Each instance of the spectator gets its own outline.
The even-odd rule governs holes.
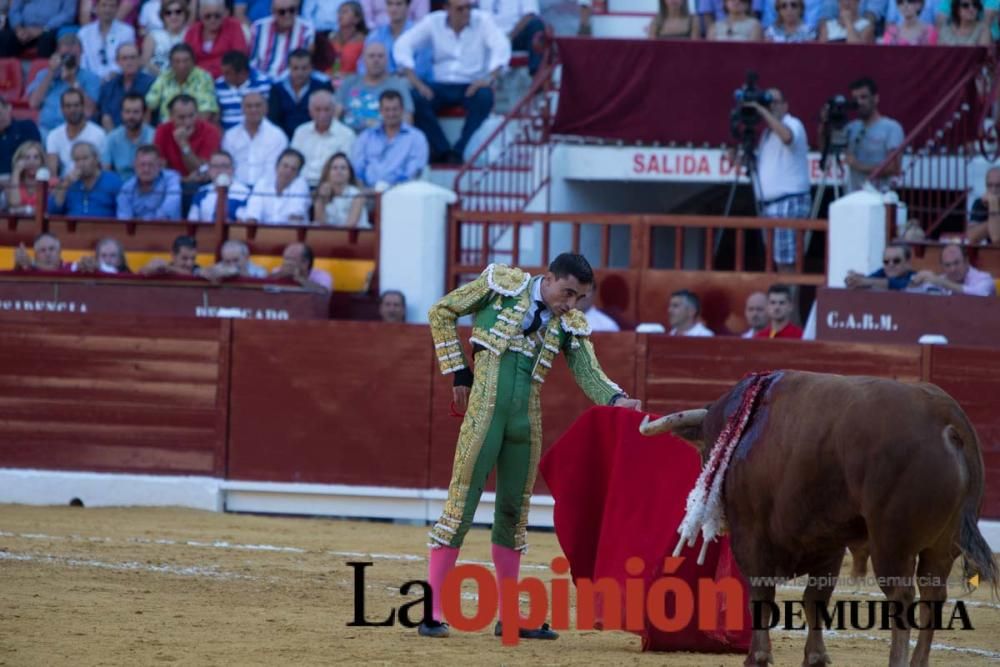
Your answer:
[[[974,201],[970,212],[967,230],[967,237],[970,243],[978,244],[984,242],[996,244],[1000,243],[1000,167],[991,167],[986,174],[986,189],[984,195]]]
[[[282,264],[270,274],[272,278],[283,278],[295,281],[306,290],[321,293],[328,293],[332,291],[333,283],[332,277],[325,271],[314,267],[314,254],[310,247],[304,243],[296,243],[288,244],[283,252]]]
[[[0,174],[12,174],[12,159],[19,147],[28,141],[41,142],[41,137],[36,124],[29,120],[13,119],[11,103],[0,96]]]
[[[105,169],[113,170],[125,181],[134,175],[133,166],[137,148],[154,142],[155,132],[153,128],[144,122],[146,109],[144,95],[129,93],[121,102],[120,118],[122,123],[108,134],[101,157],[101,162]]]
[[[848,142],[844,160],[849,169],[848,191],[861,189],[871,173],[886,160],[891,153],[903,143],[904,135],[901,125],[893,119],[880,115],[878,110],[879,98],[876,84],[872,79],[865,77],[856,81],[850,85],[850,92],[857,109],[857,118],[849,122],[846,127]],[[900,171],[901,157],[897,156],[893,165],[885,171],[885,175],[875,185],[877,189],[884,190],[890,186],[889,178]]]
[[[922,270],[915,275],[912,280],[912,286],[934,286],[948,293],[978,296],[996,296],[996,289],[994,279],[990,274],[972,267],[968,261],[966,254],[963,248],[957,245],[948,245],[942,250],[940,260],[944,273],[939,275],[929,270]]]
[[[98,101],[98,110],[103,128],[109,133],[122,123],[121,113],[123,100],[128,95],[138,95],[144,98],[154,82],[154,77],[140,69],[139,54],[134,43],[125,43],[118,47],[116,58],[120,73],[101,85]],[[143,112],[147,108],[143,102]]]
[[[596,307],[594,299],[597,288],[596,283],[591,290],[577,301],[576,308],[583,312],[592,331],[597,332],[616,332],[620,331],[620,327],[616,321],[604,312]]]
[[[769,322],[767,309],[768,307],[768,296],[762,292],[754,292],[748,297],[745,307],[745,318],[750,328],[742,334],[741,338],[748,339],[753,338],[767,327]]]
[[[132,272],[128,266],[124,248],[120,242],[113,238],[103,238],[97,242],[94,256],[85,256],[72,266],[73,270],[80,273],[94,273],[127,274]]]
[[[905,0],[884,0],[880,7],[880,11],[876,21],[883,20],[885,31],[892,25],[899,25],[903,23],[904,17],[901,6]],[[934,2],[927,3],[920,0],[915,0],[915,4],[919,3],[920,7],[917,11],[917,17],[925,25],[935,25],[935,6]],[[871,12],[878,3],[871,0],[862,0],[862,13]]]
[[[426,134],[431,150],[431,161],[446,161],[460,164],[466,144],[491,111],[494,101],[493,86],[501,69],[509,63],[511,50],[509,41],[488,13],[472,9],[471,0],[447,0],[446,11],[431,13],[397,39],[394,48],[395,59],[415,90],[414,97],[416,125]],[[465,108],[466,118],[459,141],[453,148],[444,135],[435,113],[443,107],[460,104]],[[433,82],[422,81],[415,73],[415,50],[429,44],[434,51]]]
[[[39,197],[41,190],[36,179],[38,170],[44,165],[44,150],[38,141],[27,140],[18,147],[13,156],[13,168],[10,182],[5,188],[6,210],[15,213],[32,214],[39,205]]]
[[[344,81],[337,91],[337,101],[344,111],[343,120],[354,132],[359,133],[368,128],[377,126],[380,121],[379,102],[381,94],[386,90],[395,90],[403,97],[407,123],[413,123],[413,103],[409,86],[405,80],[400,77],[390,75],[387,69],[387,53],[383,44],[378,42],[369,42],[364,49],[364,60],[366,64],[366,73],[353,76]]]
[[[725,21],[727,17],[727,9],[726,4],[727,0],[697,0],[698,14],[701,18],[704,25],[704,34],[710,38],[714,31],[713,27],[716,23]],[[758,17],[762,14],[765,0],[752,0],[752,13]]]
[[[413,0],[409,2],[405,0],[361,0],[361,5],[363,9],[366,23],[372,30],[390,25],[394,21],[392,4],[399,1],[405,8],[404,16],[407,22],[416,22],[423,18],[430,10],[430,0]]]
[[[238,51],[229,51],[222,58],[222,75],[215,80],[216,95],[220,109],[220,119],[223,130],[228,130],[243,122],[243,99],[250,92],[259,93],[266,102],[271,88],[270,80],[249,66],[249,61],[245,53]]]
[[[304,155],[306,160],[303,175],[312,187],[319,183],[322,168],[333,154],[340,152],[349,154],[356,140],[354,131],[334,118],[336,107],[333,96],[328,90],[317,90],[309,97],[309,114],[312,120],[298,127],[293,136],[291,146]]]
[[[355,144],[352,155],[354,165],[364,186],[377,189],[380,184],[389,186],[415,179],[427,165],[429,148],[426,138],[420,130],[403,122],[403,98],[396,90],[386,90],[381,94],[380,101],[381,125],[364,130]]]
[[[335,60],[333,68],[333,78],[336,84],[338,78],[345,74],[350,75],[355,74],[368,31],[360,4],[352,0],[347,0],[341,4],[338,10],[338,29],[329,35],[329,44]]]
[[[780,43],[795,43],[816,41],[816,31],[805,22],[805,7],[804,0],[775,0],[777,15],[776,21],[766,28],[764,32],[765,41]]]
[[[224,75],[224,63],[225,55],[231,52],[237,52],[245,56],[248,50],[246,37],[239,21],[229,16],[225,0],[201,0],[199,7],[199,20],[193,23],[186,33],[184,40],[193,49],[197,65],[208,72],[214,79]]]
[[[117,19],[131,26],[135,26],[139,13],[138,6],[142,0],[123,0],[119,6],[116,13]],[[96,4],[96,0],[80,0],[78,11],[77,21],[80,26],[88,25],[97,20]]]
[[[169,0],[161,4],[160,15],[163,26],[152,30],[144,38],[142,46],[142,63],[147,72],[154,76],[159,76],[171,66],[171,55],[174,47],[184,42],[190,15],[188,4],[183,0]]]
[[[99,151],[103,150],[106,134],[102,128],[86,119],[84,112],[84,95],[79,89],[67,89],[62,93],[61,104],[62,112],[65,122],[51,131],[46,140],[48,170],[53,174],[65,175],[73,169],[71,150],[76,143],[86,141],[97,147]]]
[[[789,113],[787,101],[782,91],[773,88],[768,91],[773,99],[768,107],[755,102],[747,105],[755,110],[764,121],[765,127],[760,140],[758,152],[758,167],[761,211],[764,217],[775,218],[805,219],[810,217],[811,201],[809,174],[808,141],[805,129],[800,120]],[[780,228],[774,231],[774,260],[778,270],[782,272],[791,272],[795,271],[796,251],[796,241],[794,229]]]
[[[202,272],[203,276],[213,281],[229,278],[268,278],[266,269],[250,261],[250,251],[246,243],[240,240],[227,240],[222,245],[219,254],[220,258],[218,263],[212,267]]]
[[[318,40],[321,35],[328,35],[338,29],[338,10],[344,0],[304,0],[302,4],[301,16],[313,26]]]
[[[3,27],[0,31],[0,57],[16,57],[29,47],[35,47],[39,57],[46,58],[51,56],[57,49],[57,34],[59,30],[74,23],[77,5],[76,0],[11,0],[9,11]]]
[[[330,80],[326,75],[312,71],[311,56],[307,50],[302,49],[290,53],[288,70],[284,76],[274,83],[270,93],[268,118],[275,124],[282,128],[289,138],[293,137],[296,129],[310,119],[309,104],[312,93],[318,90],[333,92]]]
[[[330,158],[323,169],[319,185],[316,191],[313,212],[313,220],[317,223],[348,227],[370,228],[364,194],[359,188],[353,167],[345,154],[337,153]]]
[[[235,17],[244,25],[250,27],[252,23],[269,16],[272,11],[271,4],[271,0],[235,0],[234,5],[234,9]],[[331,0],[323,0],[328,2]]]
[[[311,55],[314,45],[314,28],[306,21],[298,17],[299,0],[272,0],[272,15],[255,21],[252,26],[250,45],[251,65],[274,79],[278,79],[288,69],[291,53],[298,49],[306,49]]]
[[[381,294],[379,302],[379,313],[383,322],[392,323],[406,323],[406,301],[405,296],[400,290],[386,290]]]
[[[137,21],[138,34],[143,36],[155,29],[162,29],[164,25],[161,15],[162,4],[161,0],[143,0]]]
[[[699,321],[700,309],[700,299],[691,291],[684,289],[674,292],[671,297],[668,308],[668,315],[671,328],[669,335],[674,336],[711,337],[715,334]]]
[[[910,247],[906,243],[893,242],[883,251],[883,268],[877,270],[867,276],[850,270],[845,279],[846,287],[850,289],[873,289],[906,290],[915,274],[910,263],[912,255]]]
[[[14,264],[14,271],[69,272],[72,268],[70,264],[62,260],[61,253],[61,244],[57,237],[50,233],[44,232],[37,236],[33,244],[34,256],[33,261],[22,242],[15,251]]]
[[[135,175],[122,186],[117,198],[118,208],[118,218],[124,220],[134,219],[149,220],[177,220],[181,218],[181,184],[179,174],[174,170],[162,168],[160,152],[155,146],[147,145],[137,149],[135,164]]]
[[[791,322],[793,308],[791,290],[787,285],[774,285],[769,288],[767,296],[767,314],[770,325],[755,334],[753,338],[777,338],[802,339],[803,330]]]
[[[700,39],[700,32],[699,25],[690,14],[687,0],[659,0],[657,14],[652,20],[647,28],[647,38],[652,39]]]
[[[156,257],[139,271],[144,275],[168,275],[191,276],[200,275],[200,269],[197,264],[197,245],[194,238],[182,235],[176,238],[172,246],[171,258],[169,262]]]
[[[751,8],[751,0],[725,0],[725,18],[720,21],[714,22],[708,37],[712,41],[761,41],[763,37],[762,27],[758,19],[750,14]]]
[[[221,136],[216,126],[198,117],[195,99],[185,94],[180,94],[170,102],[170,121],[158,126],[155,133],[154,143],[164,157],[167,167],[181,174],[185,182],[204,182],[207,177],[207,168],[205,164],[212,153],[220,148]]]
[[[308,183],[300,175],[305,159],[296,149],[288,148],[283,151],[278,159],[274,173],[265,177],[254,185],[246,207],[245,217],[248,222],[267,224],[302,224],[308,221],[310,196]]]
[[[839,0],[839,12],[836,17],[830,18],[819,24],[818,42],[841,42],[857,44],[872,44],[875,40],[875,21],[868,16],[864,16],[859,13],[860,0]]]
[[[207,121],[214,121],[218,110],[213,79],[205,70],[195,66],[193,50],[185,43],[180,43],[170,49],[170,67],[157,77],[147,95],[146,101],[151,111],[157,113],[161,121],[167,117],[170,104],[178,96],[182,94],[188,95],[196,101],[198,111]]]
[[[89,70],[105,81],[122,70],[116,61],[119,45],[135,43],[135,32],[133,27],[116,19],[120,0],[97,0],[96,5],[97,20],[85,25],[79,30],[78,35],[83,50],[82,65],[83,69]]]
[[[44,139],[48,133],[64,121],[61,106],[62,93],[72,88],[84,94],[84,111],[88,117],[94,115],[96,108],[96,101],[99,97],[101,81],[96,75],[80,68],[81,49],[79,40],[75,34],[67,33],[59,38],[58,52],[50,57],[49,65],[38,73],[27,89],[30,108],[39,110],[39,124]]]
[[[983,17],[983,5],[981,0],[951,0],[949,4],[950,10],[947,21],[942,25],[938,37],[938,44],[948,46],[989,46],[991,42],[991,34],[990,29]]]
[[[427,0],[417,0],[411,4],[406,0],[374,0],[384,4],[387,22],[374,28],[366,15],[366,22],[371,30],[366,39],[366,44],[381,43],[385,48],[387,56],[386,70],[392,74],[398,73],[398,66],[393,55],[395,40],[404,32],[412,28],[417,18],[412,18],[413,8],[422,3],[424,7],[421,17],[427,13]],[[433,76],[433,55],[430,49],[426,47],[415,51],[415,73],[421,80],[430,81]],[[358,74],[367,74],[367,62],[363,56],[358,65]]]
[[[919,15],[926,3],[922,0],[896,0],[903,20],[899,23],[891,23],[886,26],[881,43],[887,45],[908,45],[912,46],[929,45],[937,45],[938,36],[937,31],[934,26],[921,20]]]
[[[541,63],[542,54],[533,48],[533,43],[536,35],[545,31],[545,25],[539,17],[540,13],[538,0],[495,0],[492,4],[482,3],[481,8],[492,13],[495,23],[506,34],[510,40],[513,50],[527,52],[529,61],[529,74],[534,75],[537,71]]]
[[[194,222],[211,222],[215,220],[217,197],[217,185],[228,182],[226,214],[226,221],[231,222],[242,219],[243,210],[250,195],[250,186],[234,178],[234,168],[232,155],[223,150],[217,150],[211,156],[208,163],[208,174],[211,181],[200,188],[193,199],[188,216],[188,220]],[[220,175],[225,175],[225,179],[220,179]]]
[[[89,142],[79,142],[72,147],[73,169],[55,185],[49,198],[48,207],[50,213],[79,217],[101,217],[112,218],[116,217],[116,198],[122,187],[122,179],[114,172],[102,170],[99,162],[97,148]]]
[[[237,179],[246,183],[255,183],[269,172],[275,155],[287,148],[289,142],[287,136],[275,125],[265,118],[266,102],[263,96],[256,92],[248,92],[243,99],[243,122],[227,130],[223,137],[222,148],[232,155],[235,163]]]

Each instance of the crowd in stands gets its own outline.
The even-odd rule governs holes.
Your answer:
[[[765,41],[778,43],[805,42],[901,45],[988,45],[1000,37],[997,19],[1000,2],[978,0],[830,0],[697,0],[697,14],[692,14],[687,0],[659,0],[659,11],[647,28],[648,37],[654,39],[705,39],[719,41]],[[589,5],[581,13],[581,34],[589,34]]]

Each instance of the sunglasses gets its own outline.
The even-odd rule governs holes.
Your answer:
[[[978,11],[980,7],[976,4],[965,2],[959,4],[960,9],[966,9],[973,8],[977,10]]]
[[[205,13],[201,15],[203,20],[214,20],[221,19],[223,15],[220,13]]]
[[[178,15],[185,15],[185,10],[178,8],[175,9],[165,9],[163,13],[165,16]]]
[[[295,14],[299,11],[297,7],[287,7],[285,8],[275,9],[274,12],[275,14],[285,16],[283,15]]]
[[[792,8],[793,9],[799,9],[803,6],[799,3],[791,2],[783,3],[778,4],[778,9],[781,10]]]
[[[461,12],[466,12],[471,10],[472,6],[473,5],[457,5],[453,7],[454,11]]]
[[[883,265],[887,266],[892,265],[898,265],[904,262],[903,258],[897,257],[887,259],[883,259]]]

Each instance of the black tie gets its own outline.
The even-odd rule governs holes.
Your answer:
[[[545,305],[543,301],[536,301],[536,312],[531,323],[524,333],[526,335],[530,335],[540,328],[542,321],[542,315]]]

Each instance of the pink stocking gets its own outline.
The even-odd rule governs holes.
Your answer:
[[[512,580],[516,583],[519,578],[519,572],[521,552],[517,550],[495,544],[492,544],[492,557],[496,572],[497,588],[500,594],[498,597],[498,608],[499,618],[503,619],[502,585],[504,580]]]
[[[433,592],[433,618],[437,621],[443,621],[441,596],[443,591],[443,584],[447,574],[454,568],[459,554],[459,548],[443,546],[430,549],[428,572],[428,580]]]

